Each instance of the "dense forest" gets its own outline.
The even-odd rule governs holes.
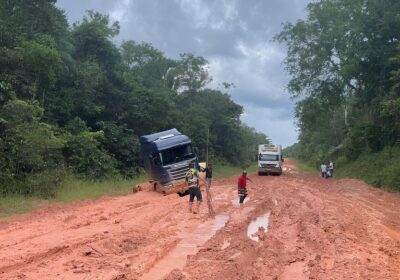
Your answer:
[[[73,174],[79,178],[100,180],[112,176],[132,177],[140,172],[142,163],[140,156],[138,140],[139,136],[175,127],[190,137],[198,148],[200,159],[204,160],[208,130],[210,134],[210,157],[213,161],[246,164],[254,160],[257,144],[267,141],[267,137],[239,121],[244,108],[232,101],[228,94],[208,87],[211,80],[208,61],[204,58],[190,53],[183,53],[179,59],[170,59],[150,44],[126,41],[118,46],[114,40],[119,32],[119,22],[110,22],[109,17],[90,10],[81,21],[70,26],[63,11],[55,6],[55,0],[1,0],[0,5],[0,194],[16,193],[27,195],[52,196],[56,187],[61,185],[66,174]],[[222,83],[228,88],[230,83]]]
[[[285,65],[292,78],[287,87],[296,101],[296,116],[300,134],[298,143],[286,150],[288,154],[319,166],[322,161],[335,160],[338,166],[347,169],[347,173],[358,176],[379,187],[388,187],[400,189],[400,165],[398,161],[400,154],[400,0],[325,0],[311,3],[307,9],[308,15],[306,20],[301,20],[294,24],[286,23],[281,33],[276,36],[277,40],[286,45],[288,50]]]

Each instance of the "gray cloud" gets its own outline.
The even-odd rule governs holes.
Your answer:
[[[242,121],[249,123],[257,123],[257,129],[260,131],[268,132],[267,135],[276,143],[278,143],[285,147],[293,144],[293,139],[297,139],[297,129],[294,124],[292,119],[279,118],[279,113],[281,112],[274,110],[267,110],[260,108],[255,108],[250,105],[246,109],[246,114],[242,117]],[[289,114],[292,112],[288,112]]]
[[[294,22],[305,16],[305,7],[310,0],[188,0],[120,0],[116,1],[102,0],[60,0],[57,5],[65,10],[71,23],[80,20],[86,10],[91,9],[110,15],[112,20],[118,20],[122,28],[117,41],[130,40],[149,42],[168,56],[175,58],[181,53],[190,52],[203,56],[210,61],[212,74],[214,81],[210,86],[216,88],[221,81],[233,82],[237,87],[229,91],[233,99],[244,107],[247,116],[242,118],[244,122],[267,134],[275,142],[287,145],[294,143],[297,137],[297,132],[293,123],[293,105],[284,89],[289,79],[281,64],[286,52],[276,43],[271,41],[274,35],[280,31],[282,23],[288,21]]]

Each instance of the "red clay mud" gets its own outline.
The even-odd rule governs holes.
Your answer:
[[[287,161],[283,176],[260,176],[249,174],[254,183],[249,185],[249,201],[241,207],[231,204],[237,198],[235,177],[215,181],[212,187],[214,209],[217,215],[226,215],[222,224],[208,217],[206,204],[202,204],[200,214],[187,214],[187,197],[180,198],[176,195],[163,196],[155,192],[145,191],[127,196],[75,203],[69,206],[53,205],[46,209],[27,214],[0,224],[0,279],[151,279],[190,279],[400,279],[400,195],[385,192],[353,179],[322,179],[315,175],[297,173],[294,162]],[[270,211],[268,229],[259,241],[253,241],[247,235],[247,229],[250,222]],[[164,267],[170,265],[170,270]]]

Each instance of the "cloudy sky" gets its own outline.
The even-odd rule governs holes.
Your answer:
[[[233,82],[236,87],[228,92],[236,102],[242,105],[245,111],[242,117],[242,121],[268,135],[273,142],[287,146],[297,142],[297,130],[294,124],[293,113],[294,105],[285,89],[289,76],[285,73],[282,62],[285,56],[285,48],[271,41],[274,35],[280,31],[282,22],[293,22],[305,17],[305,7],[310,0],[112,0],[59,0],[57,6],[65,10],[70,22],[80,21],[86,10],[93,10],[110,15],[111,19],[120,21],[121,31],[116,43],[125,40],[131,40],[148,42],[171,58],[178,58],[180,53],[190,52],[205,57],[209,62],[213,83],[210,87],[219,87],[220,82]]]

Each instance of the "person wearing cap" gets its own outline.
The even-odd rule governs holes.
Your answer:
[[[248,195],[247,190],[247,181],[248,179],[251,183],[252,182],[250,178],[247,177],[247,172],[245,169],[242,173],[242,175],[238,177],[238,189],[239,201],[240,205],[242,205],[244,200],[247,196]]]

